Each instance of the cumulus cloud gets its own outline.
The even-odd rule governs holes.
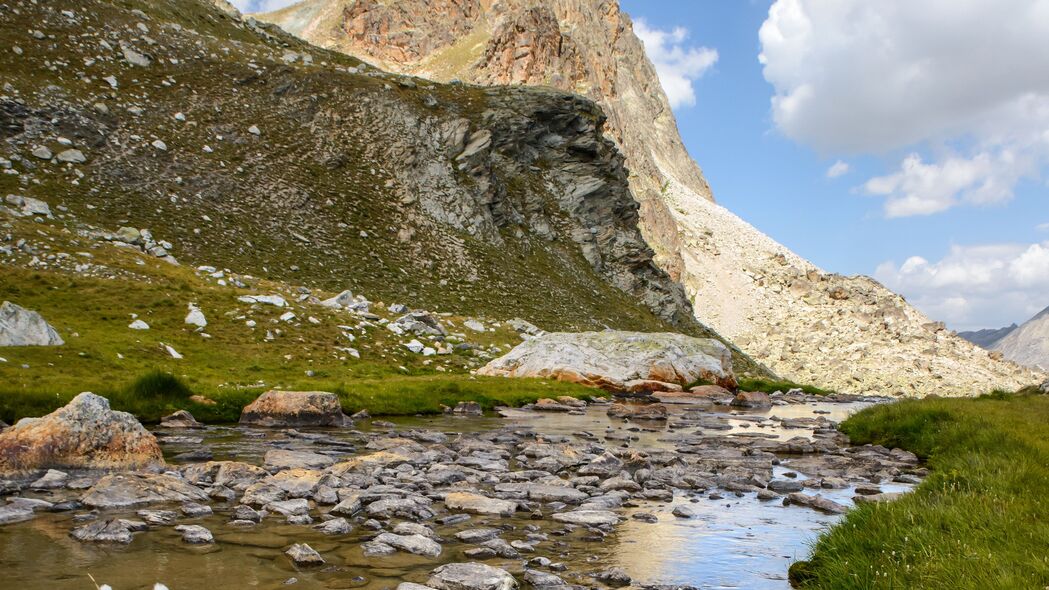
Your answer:
[[[827,178],[836,178],[848,173],[850,169],[850,165],[842,160],[838,160],[828,168],[825,174]]]
[[[685,45],[689,35],[688,29],[677,27],[669,31],[652,27],[643,19],[638,18],[634,24],[634,32],[643,43],[647,55],[654,65],[664,90],[672,108],[696,105],[696,97],[693,83],[701,78],[718,60],[717,50],[706,47],[690,47]]]
[[[956,329],[973,329],[1004,326],[1014,322],[1022,322],[1049,305],[1049,241],[1030,244],[995,244],[972,246],[954,246],[943,259],[933,262],[919,256],[910,257],[901,264],[889,261],[879,265],[874,276],[888,287],[900,293],[930,316],[944,321]]]
[[[228,0],[243,13],[260,13],[274,11],[294,3],[299,0]]]
[[[759,32],[765,79],[773,85],[772,118],[778,129],[788,137],[823,151],[843,153],[882,153],[903,148],[937,153],[931,162],[913,154],[904,158],[896,171],[871,180],[866,189],[886,199],[886,213],[891,216],[930,214],[963,204],[984,205],[1008,201],[1018,180],[1036,176],[1049,161],[1049,51],[1044,50],[1049,36],[1049,2],[1042,0],[955,0],[951,2],[915,2],[908,0],[776,0]]]

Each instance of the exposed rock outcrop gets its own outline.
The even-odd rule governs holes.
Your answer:
[[[163,463],[162,453],[155,437],[130,414],[111,410],[107,399],[91,393],[81,393],[65,406],[41,418],[24,418],[0,434],[0,472],[20,472],[53,468],[131,469]]]
[[[477,372],[482,375],[497,376],[554,378],[618,392],[630,391],[630,383],[638,380],[676,384],[682,386],[704,379],[728,387],[735,387],[731,355],[728,348],[716,340],[695,338],[671,333],[647,333],[605,331],[577,333],[550,333],[527,340],[502,357],[494,360]]]
[[[990,350],[1000,352],[1006,359],[1045,372],[1049,372],[1049,308],[1046,308],[990,346]]]
[[[63,340],[54,328],[38,313],[21,307],[5,300],[0,306],[0,346],[56,346],[64,344]]]
[[[708,185],[683,146],[668,101],[630,21],[615,1],[561,0],[408,0],[392,3],[375,0],[306,0],[262,17],[310,41],[364,58],[389,69],[445,81],[456,79],[482,84],[518,84],[552,86],[589,96],[607,112],[606,134],[622,148],[630,174],[630,189],[639,206],[640,230],[656,254],[655,263],[684,285],[697,318],[781,376],[830,389],[856,393],[972,395],[998,387],[1014,389],[1032,382],[1032,373],[1000,361],[936,325],[896,295],[867,277],[844,277],[821,271],[713,202]]]
[[[350,425],[352,421],[342,411],[338,396],[334,393],[324,392],[282,391],[272,390],[264,393],[243,409],[240,419],[240,424],[267,427],[338,427]]]

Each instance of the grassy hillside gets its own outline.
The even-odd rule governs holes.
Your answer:
[[[1049,396],[996,394],[976,399],[933,399],[903,402],[866,409],[841,424],[854,443],[870,443],[907,449],[927,460],[932,473],[914,492],[893,503],[861,505],[848,513],[843,521],[818,540],[810,560],[792,566],[792,577],[802,588],[867,589],[1028,589],[1049,587],[1049,504],[1044,497],[1049,485]]]

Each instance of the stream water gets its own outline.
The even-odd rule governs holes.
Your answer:
[[[433,526],[444,542],[441,557],[431,558],[402,553],[381,557],[364,557],[360,543],[375,533],[356,522],[350,535],[327,536],[310,528],[268,518],[259,526],[247,528],[229,526],[230,505],[212,504],[215,515],[183,521],[203,525],[214,533],[216,544],[187,546],[170,525],[137,534],[129,545],[86,544],[73,540],[68,534],[80,512],[41,513],[31,521],[0,526],[0,588],[27,590],[90,590],[96,587],[88,576],[117,590],[147,589],[161,581],[173,590],[234,588],[367,589],[393,588],[405,581],[423,583],[436,564],[469,560],[461,552],[470,547],[454,540],[455,532],[487,525],[503,527],[507,541],[525,538],[530,533],[549,534],[549,539],[518,559],[492,558],[484,562],[519,575],[524,560],[540,555],[565,564],[569,573],[620,567],[639,583],[687,585],[702,588],[785,589],[788,564],[807,555],[810,541],[841,517],[798,506],[784,506],[782,501],[759,501],[753,493],[730,494],[688,493],[678,490],[672,502],[633,500],[618,511],[625,519],[610,535],[595,541],[583,528],[564,534],[564,525],[546,519],[534,520],[520,512],[513,518],[474,516],[466,523]],[[676,437],[691,430],[647,423],[643,427],[606,417],[604,408],[594,407],[582,415],[511,410],[508,418],[417,417],[393,419],[397,430],[415,429],[455,433],[484,432],[513,424],[549,435],[575,437],[583,432],[604,433],[610,441],[632,437],[631,446],[638,449],[675,449]],[[159,432],[169,459],[188,450],[211,449],[215,459],[261,464],[266,451],[277,445],[287,448],[310,447],[310,440],[290,439],[285,431],[250,430],[232,426],[196,431]],[[849,403],[807,403],[778,406],[763,411],[729,412],[729,408],[705,407],[701,411],[724,424],[718,434],[780,439],[811,435],[811,431],[782,428],[776,418],[813,418],[821,415],[837,422],[865,404]],[[290,544],[305,542],[322,554],[328,564],[318,569],[297,570],[283,553]],[[817,490],[824,496],[849,507],[855,488]],[[325,429],[323,435],[359,446],[361,434]],[[778,479],[792,474],[790,456],[784,456],[772,474]],[[670,513],[676,505],[687,505],[696,516],[680,519]],[[671,405],[672,417],[697,409],[687,405]],[[905,491],[909,485],[882,483],[882,491]],[[634,513],[654,514],[656,522],[636,520]],[[137,519],[134,509],[114,513]],[[358,429],[366,433],[376,428],[364,422]],[[36,497],[58,500],[41,491]]]

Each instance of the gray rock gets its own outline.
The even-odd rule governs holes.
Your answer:
[[[591,577],[600,581],[611,587],[621,587],[630,585],[632,580],[626,572],[620,568],[609,568],[609,569],[597,572],[591,573]]]
[[[33,482],[30,487],[37,490],[64,488],[69,479],[69,475],[65,472],[53,469],[49,469],[44,475]]]
[[[499,529],[491,528],[482,528],[478,529],[470,529],[459,532],[455,534],[456,539],[465,543],[476,544],[484,542],[498,537],[503,532]]]
[[[210,530],[202,526],[196,525],[177,525],[174,530],[181,533],[183,542],[191,544],[205,544],[214,543],[214,538]]]
[[[87,160],[84,154],[80,150],[74,149],[68,149],[58,153],[57,158],[58,161],[65,163],[83,163]]]
[[[618,523],[620,519],[614,512],[603,510],[576,510],[570,512],[556,513],[552,515],[552,519],[558,522],[580,525],[593,526],[605,526],[614,525]]]
[[[241,504],[235,507],[231,515],[232,519],[252,522],[257,523],[261,522],[266,512],[256,510],[250,506]]]
[[[36,146],[30,153],[35,157],[44,160],[52,160],[53,154],[51,150],[45,146]]]
[[[326,535],[341,535],[350,533],[352,531],[352,527],[348,521],[344,518],[338,517],[314,526],[314,529]]]
[[[265,507],[266,511],[275,512],[286,516],[299,515],[306,515],[309,511],[309,505],[308,501],[302,498],[268,503]]]
[[[207,505],[193,502],[183,504],[180,508],[181,512],[188,517],[194,518],[208,516],[214,513],[211,507]]]
[[[768,489],[778,493],[783,494],[802,491],[804,489],[804,485],[799,481],[795,479],[786,479],[784,480],[773,480],[768,483]]]
[[[73,529],[70,534],[75,539],[82,542],[105,543],[114,543],[129,544],[132,539],[132,534],[125,521],[120,519],[112,519],[110,520],[98,520]]]
[[[833,501],[818,495],[812,496],[799,492],[795,492],[788,495],[784,500],[784,504],[806,506],[824,512],[834,514],[841,514],[846,511],[846,507]]]
[[[191,485],[183,480],[166,474],[139,473],[107,475],[101,479],[85,493],[81,500],[87,506],[98,508],[117,508],[152,503],[175,502],[181,503],[192,502],[207,502],[208,496],[204,491]]]
[[[441,553],[442,549],[440,544],[431,539],[424,536],[415,534],[411,535],[400,535],[392,533],[382,533],[373,540],[376,542],[388,545],[404,552],[431,557],[438,557]]]
[[[31,507],[18,505],[12,505],[8,505],[0,506],[0,525],[22,522],[34,518],[34,511]]]
[[[337,394],[326,392],[311,392],[271,390],[262,394],[242,411],[240,424],[267,427],[319,427],[324,426],[335,427],[348,426],[353,423],[344,415]]]
[[[292,561],[296,566],[317,566],[322,565],[326,562],[316,551],[307,544],[303,543],[292,544],[292,546],[284,552]]]
[[[526,569],[523,574],[523,579],[537,590],[560,588],[567,588],[571,586],[557,575],[532,569]]]
[[[156,526],[165,526],[174,523],[178,518],[178,513],[168,510],[139,510],[136,514],[148,524]]]
[[[171,414],[161,418],[160,426],[164,428],[191,429],[202,429],[206,427],[196,420],[191,413],[185,410],[179,410]]]
[[[296,451],[281,449],[271,449],[265,455],[264,464],[265,468],[272,471],[276,471],[288,469],[322,469],[331,466],[336,461],[330,456],[304,451]]]
[[[672,514],[677,517],[682,518],[692,518],[696,516],[695,512],[687,506],[683,505],[678,505],[672,510]]]
[[[517,511],[517,503],[512,501],[493,499],[471,492],[457,492],[448,492],[445,498],[445,505],[450,510],[456,510],[469,513],[509,517]]]
[[[518,587],[518,583],[507,571],[480,563],[450,563],[438,567],[431,572],[427,585],[438,590],[510,590]]]
[[[0,346],[57,346],[65,344],[63,340],[52,326],[45,321],[39,313],[25,309],[5,300],[0,306]]]

